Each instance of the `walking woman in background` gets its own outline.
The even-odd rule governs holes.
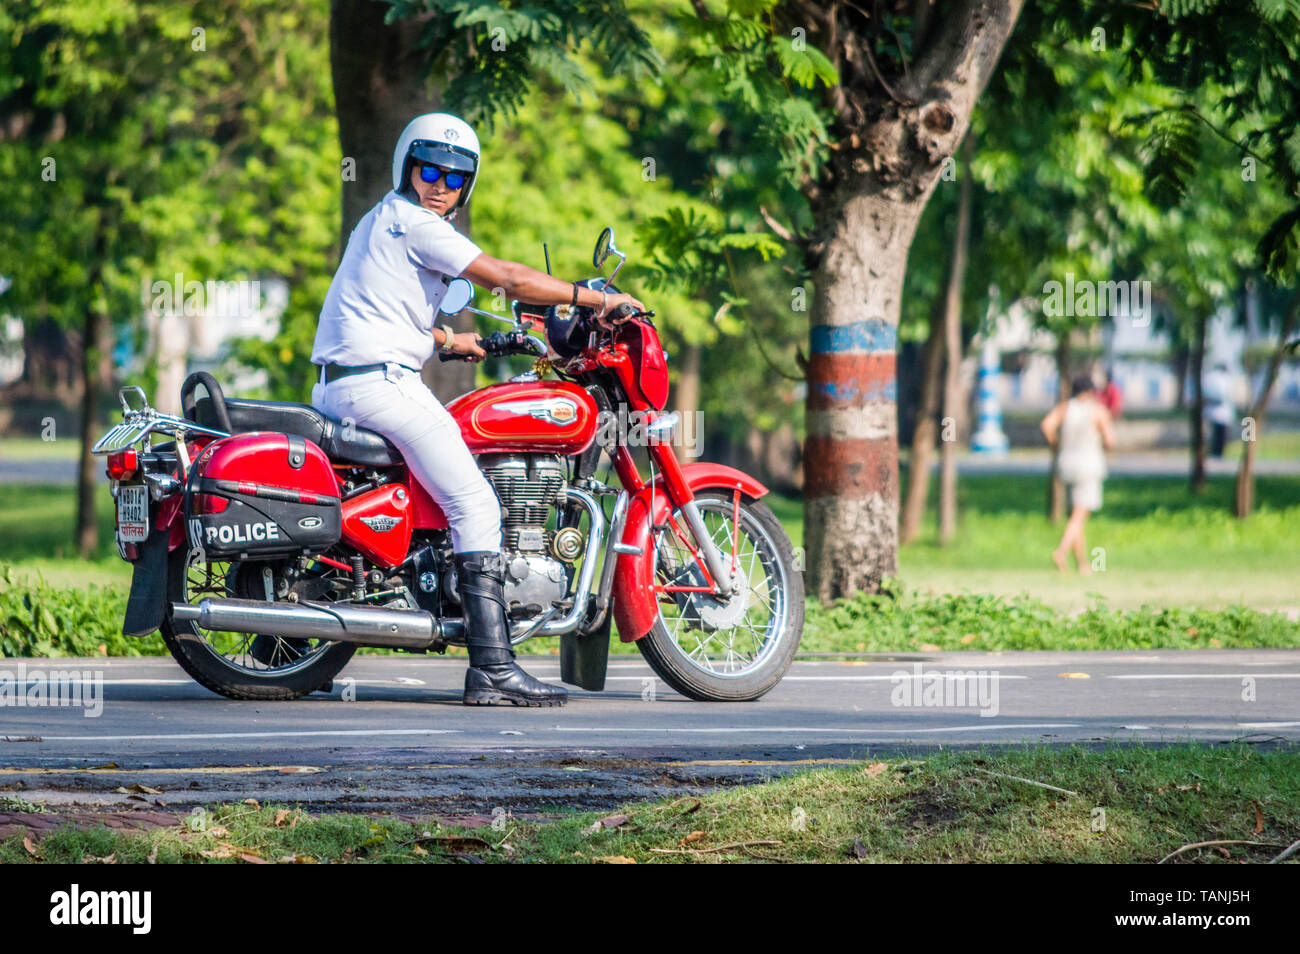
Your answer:
[[[1098,399],[1093,381],[1087,374],[1074,379],[1071,398],[1056,405],[1042,421],[1041,428],[1049,443],[1054,446],[1059,442],[1056,473],[1069,489],[1071,512],[1059,545],[1052,555],[1053,561],[1061,572],[1066,572],[1069,551],[1073,548],[1079,572],[1084,576],[1092,572],[1087,557],[1084,527],[1090,513],[1101,507],[1102,482],[1106,475],[1105,450],[1114,446],[1111,414]]]

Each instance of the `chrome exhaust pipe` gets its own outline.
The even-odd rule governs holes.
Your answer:
[[[375,647],[425,649],[444,638],[440,623],[426,610],[397,610],[378,607],[343,604],[269,602],[210,597],[205,597],[195,604],[172,603],[172,619],[183,622],[193,622],[208,630],[320,639],[355,643]]]
[[[385,648],[428,649],[439,643],[464,645],[466,637],[463,617],[436,618],[425,610],[399,610],[342,603],[274,603],[207,596],[195,604],[172,603],[172,619],[182,622],[193,622],[209,630],[331,640]],[[598,557],[606,541],[606,522],[601,504],[587,492],[571,487],[565,490],[588,511],[591,524],[573,603],[565,617],[539,622],[535,619],[511,621],[510,632],[513,645],[538,636],[557,636],[576,630],[585,618]],[[600,618],[607,611],[613,564],[608,552],[596,599],[606,601]],[[615,505],[615,521],[620,530],[629,503],[625,491]]]

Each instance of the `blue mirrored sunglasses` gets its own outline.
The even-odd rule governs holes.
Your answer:
[[[419,168],[421,180],[427,183],[437,182],[445,173],[445,182],[448,188],[454,191],[460,189],[464,184],[466,180],[465,174],[459,172],[445,171],[436,166],[422,165]]]

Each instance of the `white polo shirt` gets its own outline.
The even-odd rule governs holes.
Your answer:
[[[364,365],[392,361],[418,370],[436,350],[432,332],[438,318],[438,306],[451,279],[457,277],[482,251],[440,216],[390,191],[355,227],[322,307],[311,359],[314,364]]]

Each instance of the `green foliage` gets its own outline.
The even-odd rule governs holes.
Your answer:
[[[431,53],[431,72],[451,79],[444,93],[449,109],[490,130],[499,120],[514,118],[539,78],[556,84],[576,98],[593,91],[591,72],[574,52],[585,42],[600,58],[600,69],[641,79],[658,71],[663,63],[644,31],[628,13],[623,0],[582,0],[578,2],[541,2],[527,5],[489,0],[385,0],[392,5],[385,19],[427,17],[420,44]]]
[[[1156,147],[1150,151],[1148,178],[1154,197],[1163,204],[1201,190],[1201,181],[1187,174],[1196,160],[1196,141],[1183,120],[1170,120],[1176,111],[1188,111],[1232,145],[1237,156],[1259,160],[1258,178],[1288,200],[1288,207],[1274,212],[1270,223],[1261,229],[1256,261],[1273,279],[1289,284],[1298,265],[1296,233],[1300,226],[1300,150],[1295,132],[1300,128],[1300,89],[1294,81],[1300,70],[1300,4],[1292,0],[1257,0],[1253,4],[1203,0],[1154,6],[1114,5],[1101,18],[1131,39],[1133,50],[1128,62],[1130,75],[1147,70],[1157,81],[1183,94],[1162,114],[1150,120]],[[1208,89],[1217,93],[1212,99],[1203,95]]]
[[[1200,136],[1197,122],[1187,109],[1160,112],[1134,118],[1133,122],[1150,122],[1150,132],[1143,151],[1145,161],[1144,180],[1147,193],[1158,206],[1167,209],[1176,205],[1186,192],[1188,182],[1194,174],[1200,146]]]
[[[797,50],[792,36],[780,33],[765,3],[731,4],[727,15],[703,17],[688,12],[675,16],[675,24],[685,42],[680,58],[688,74],[707,76],[717,95],[728,104],[775,162],[778,169],[793,177],[814,176],[826,156],[827,114],[821,98],[824,90],[839,84],[838,72],[826,54],[805,40]]]
[[[1184,90],[1146,59],[1152,39],[1142,31],[1120,29],[1104,18],[1108,40],[1104,49],[1092,48],[1092,16],[1080,8],[1060,5],[1028,5],[971,123],[977,149],[970,173],[975,179],[970,257],[963,298],[964,324],[974,331],[988,310],[990,290],[995,287],[1002,302],[1041,298],[1045,281],[1063,281],[1067,273],[1093,281],[1134,278],[1152,281],[1158,327],[1173,319],[1175,335],[1186,339],[1196,321],[1230,300],[1255,263],[1257,247],[1271,226],[1285,232],[1289,203],[1282,182],[1261,170],[1259,182],[1244,181],[1240,152],[1219,134],[1227,103],[1237,92],[1208,78]],[[960,178],[969,171],[958,167],[956,181],[941,181],[921,223],[908,264],[903,335],[914,339],[924,337],[933,303],[943,294]],[[1051,315],[1036,307],[1036,322],[1057,334],[1099,323],[1101,316]]]
[[[1300,646],[1300,624],[1281,613],[1263,613],[1240,605],[1223,610],[1200,610],[1159,606],[1118,612],[1097,604],[1077,615],[1066,616],[1036,598],[964,594],[922,595],[904,590],[895,582],[875,594],[860,592],[824,607],[812,600],[808,606],[802,650],[888,652],[932,649],[953,651],[1177,649],[1251,647],[1293,648]]]
[[[125,636],[121,630],[127,594],[119,587],[103,587],[92,585],[86,589],[56,588],[39,579],[33,583],[18,579],[12,566],[0,565],[0,657],[72,657],[166,655],[166,650],[158,634],[142,638]]]
[[[648,220],[644,230],[645,238],[653,252],[649,267],[653,270],[652,284],[655,288],[676,283],[710,300],[722,297],[730,286],[728,254],[731,250],[754,251],[765,261],[781,255],[785,249],[775,239],[761,233],[727,232],[720,227],[721,215],[708,209],[702,211],[678,206]]]
[[[660,315],[656,322],[667,332],[691,336],[708,335],[709,306],[680,281],[671,279],[655,286],[655,296],[646,298],[646,266],[652,260],[646,231],[651,220],[686,205],[697,215],[708,211],[681,191],[667,170],[651,170],[636,154],[632,134],[617,121],[602,114],[592,102],[578,103],[545,82],[530,92],[507,127],[504,123],[483,137],[483,167],[472,205],[472,234],[476,243],[491,255],[543,268],[542,244],[547,243],[554,272],[567,281],[594,275],[590,254],[599,230],[606,225],[614,226],[618,247],[630,257],[616,284],[642,297]],[[480,291],[480,308],[506,315],[506,303]],[[596,80],[602,88],[610,79]]]
[[[55,0],[40,5],[7,6],[0,14],[0,118],[18,135],[0,151],[0,272],[15,279],[4,304],[29,321],[50,317],[71,325],[91,307],[101,309],[145,349],[141,284],[183,273],[187,282],[283,276],[291,285],[287,326],[315,319],[335,256],[340,160],[327,61],[328,4],[323,0],[204,0],[184,6],[162,0],[96,0],[92,3]],[[285,379],[275,355],[253,348],[248,360],[263,362],[277,384]],[[46,157],[55,161],[55,180],[41,179]]]

